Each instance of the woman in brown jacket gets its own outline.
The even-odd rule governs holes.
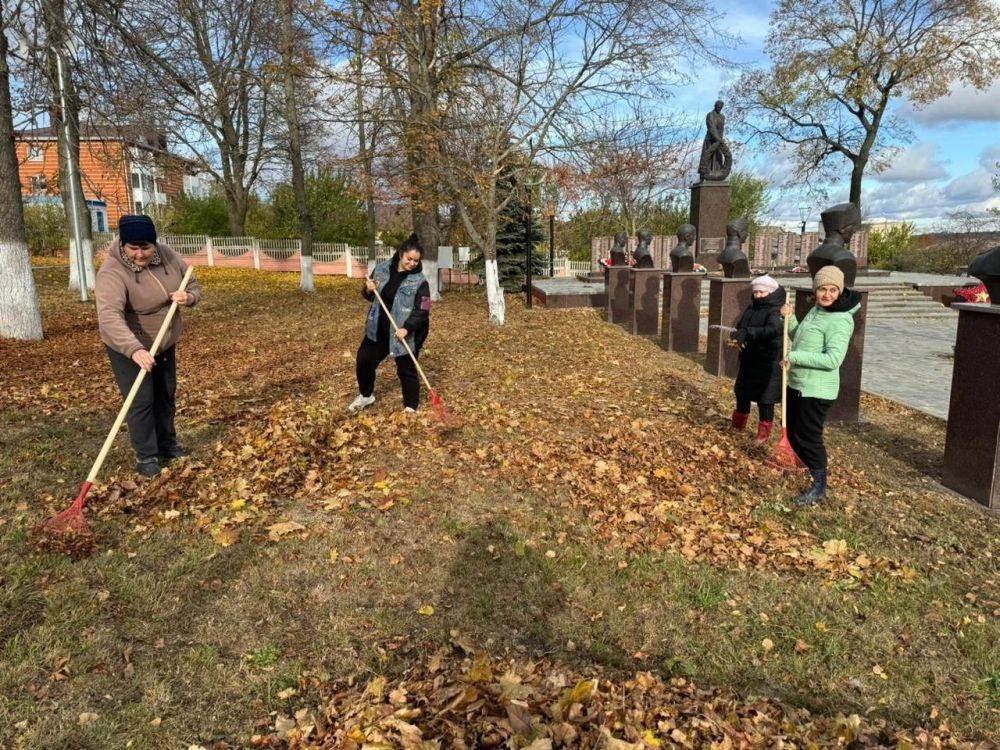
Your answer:
[[[187,454],[177,441],[174,425],[176,382],[175,345],[182,331],[181,315],[176,313],[156,356],[151,356],[149,350],[172,301],[187,307],[197,304],[201,296],[201,286],[193,277],[184,292],[177,291],[188,265],[166,245],[158,244],[155,225],[148,216],[125,215],[119,221],[119,239],[109,246],[107,256],[96,277],[96,297],[100,338],[107,348],[113,373],[123,398],[128,394],[141,368],[152,375],[145,378],[126,417],[131,441],[136,454],[138,473],[153,477],[160,472],[160,460],[169,461]]]

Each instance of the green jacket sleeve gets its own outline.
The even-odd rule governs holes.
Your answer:
[[[793,314],[789,316],[788,333],[790,338],[799,325],[799,321],[793,311]]]
[[[798,350],[794,350],[789,353],[789,360],[792,365],[815,369],[831,371],[839,368],[843,362],[854,330],[854,320],[852,315],[838,315],[830,324],[829,329],[825,334],[824,352],[809,352]]]

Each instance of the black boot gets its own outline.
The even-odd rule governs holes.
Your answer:
[[[824,499],[827,486],[827,469],[820,469],[818,470],[810,470],[810,474],[813,480],[813,485],[804,493],[795,499],[794,503],[799,506],[810,506]]]
[[[177,459],[183,458],[189,455],[189,451],[184,447],[178,443],[174,443],[174,445],[160,451],[159,454],[159,458],[168,464]]]
[[[137,460],[136,470],[141,476],[152,477],[157,476],[160,472],[161,468],[157,459],[155,458],[149,458],[145,459]]]

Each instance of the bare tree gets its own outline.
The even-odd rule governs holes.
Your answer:
[[[491,321],[503,323],[503,300],[496,273],[496,234],[498,220],[514,194],[501,188],[501,182],[528,188],[541,179],[536,173],[541,154],[553,159],[578,152],[588,141],[581,138],[582,124],[609,117],[614,111],[651,95],[664,95],[681,76],[675,63],[708,50],[689,38],[712,39],[706,6],[665,0],[634,3],[580,4],[558,2],[550,5],[505,4],[471,22],[469,40],[493,39],[490,45],[477,44],[455,53],[446,72],[464,82],[447,95],[433,136],[441,153],[441,170],[452,192],[467,232],[486,257],[486,278]],[[566,49],[580,49],[575,57]]]
[[[729,98],[735,100],[747,129],[768,142],[793,144],[803,175],[825,179],[837,168],[838,156],[851,164],[850,200],[860,206],[863,174],[870,163],[878,170],[889,165],[895,145],[909,138],[905,125],[891,116],[890,101],[905,96],[920,106],[944,95],[954,81],[964,81],[982,89],[996,76],[1000,59],[1000,10],[992,0],[785,0],[773,11],[766,48],[774,66],[745,73],[731,88]]]
[[[41,340],[42,326],[37,291],[32,273],[31,262],[26,239],[17,157],[14,144],[14,132],[10,90],[10,73],[8,63],[8,53],[6,9],[0,7],[0,337],[27,340]]]
[[[243,235],[252,191],[278,147],[273,141],[272,80],[278,55],[270,33],[279,23],[275,5],[259,0],[204,0],[195,4],[189,0],[138,0],[124,5],[113,0],[87,0],[93,12],[91,40],[102,53],[101,63],[114,77],[110,80],[117,90],[109,98],[121,105],[118,120],[138,116],[122,89],[142,83],[142,106],[204,170],[216,179],[226,199],[230,232]]]
[[[307,197],[302,152],[302,138],[297,87],[302,77],[300,70],[304,62],[301,52],[297,53],[296,41],[302,42],[303,34],[296,29],[295,0],[281,0],[281,13],[282,35],[281,48],[284,91],[284,112],[288,136],[288,155],[291,166],[292,183],[298,217],[301,251],[301,273],[300,288],[307,292],[315,292],[313,273],[313,223]]]
[[[692,165],[693,141],[691,128],[660,122],[644,116],[641,111],[634,111],[630,117],[600,122],[590,131],[577,136],[581,144],[577,165],[584,185],[599,204],[608,206],[622,218],[626,231],[634,235],[642,222],[648,218],[653,207],[665,200],[683,186]]]

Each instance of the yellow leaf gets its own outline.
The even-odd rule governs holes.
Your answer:
[[[329,553],[329,558],[330,562],[337,562],[339,557],[339,553],[337,549],[332,549]]]
[[[230,503],[231,509],[236,511],[240,510],[245,507],[247,502],[245,498],[238,498]]]
[[[417,610],[418,614],[426,616],[432,616],[435,612],[434,608],[430,604],[426,604],[422,606]]]
[[[212,530],[211,535],[212,539],[220,546],[225,547],[231,546],[238,538],[238,532],[234,529],[230,527],[220,527]]]
[[[293,532],[305,530],[305,527],[300,523],[292,521],[284,521],[272,525],[267,529],[269,538],[273,541],[277,541],[282,537]]]
[[[764,638],[762,641],[762,646],[765,652],[771,652],[774,648],[774,644],[772,640],[768,638]]]
[[[653,747],[661,747],[663,743],[656,735],[652,729],[648,729],[643,732],[642,737],[643,742],[648,746]]]

